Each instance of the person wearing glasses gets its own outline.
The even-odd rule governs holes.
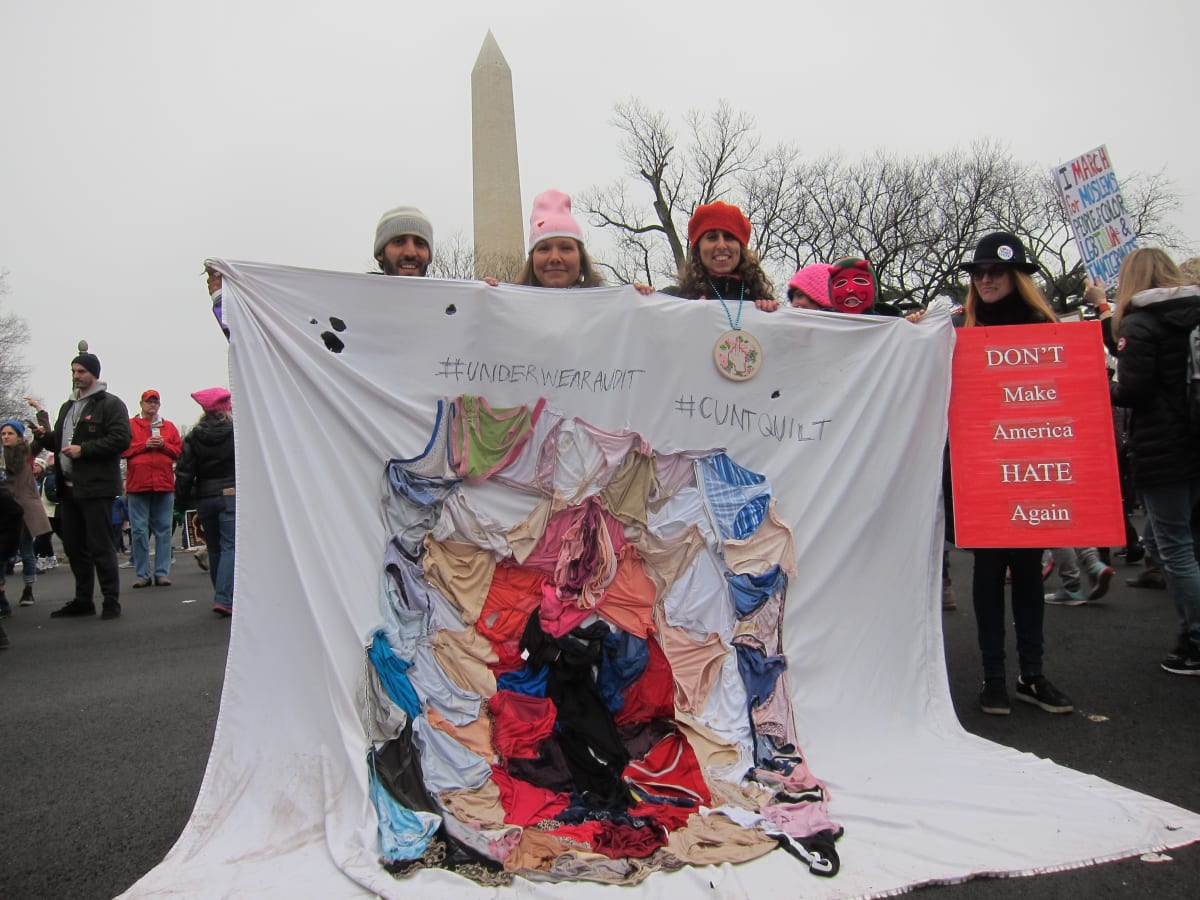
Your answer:
[[[1044,603],[1042,573],[1042,548],[974,548],[973,601],[985,679],[979,698],[981,709],[988,714],[1007,715],[1011,711],[1006,684],[1005,655],[1005,576],[1011,572],[1012,608],[1019,662],[1019,675],[1016,685],[1016,698],[1052,713],[1068,713],[1074,710],[1071,700],[1048,681],[1042,672]],[[983,237],[976,246],[972,260],[959,266],[971,276],[962,314],[962,327],[1022,325],[1054,322],[1058,319],[1030,276],[1039,269],[1017,236],[1008,232],[994,232]]]
[[[175,488],[174,463],[182,453],[182,441],[176,425],[160,416],[161,400],[157,390],[148,389],[141,395],[140,414],[130,419],[132,442],[123,455],[127,462],[126,483],[127,503],[131,529],[132,560],[136,576],[132,588],[143,588],[152,585],[170,586],[171,530]],[[151,574],[149,547],[149,537],[152,533],[155,544],[154,570]]]

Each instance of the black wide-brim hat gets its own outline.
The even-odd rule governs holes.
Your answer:
[[[958,268],[970,272],[975,266],[986,265],[1006,265],[1029,274],[1035,273],[1039,268],[1037,262],[1029,259],[1025,248],[1017,236],[1009,232],[993,232],[983,237],[976,246],[972,260],[959,264]]]

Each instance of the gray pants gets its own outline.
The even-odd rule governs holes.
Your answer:
[[[1073,593],[1079,593],[1081,589],[1081,572],[1092,573],[1099,572],[1103,567],[1095,547],[1068,548],[1053,548],[1051,552],[1055,561],[1055,566],[1064,589]]]

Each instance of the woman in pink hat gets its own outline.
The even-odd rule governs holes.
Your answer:
[[[209,570],[215,593],[212,611],[224,617],[232,616],[233,605],[236,501],[235,483],[234,434],[230,391],[224,388],[214,387],[191,394],[205,413],[184,439],[182,453],[176,468],[176,508],[183,512],[195,506],[209,554]]]
[[[525,265],[514,283],[532,286],[551,288],[595,287],[603,285],[603,280],[596,272],[584,245],[582,230],[572,213],[571,198],[561,191],[551,189],[541,193],[535,198],[530,219],[529,252]]]
[[[831,310],[830,290],[829,292],[832,265],[824,263],[816,263],[800,268],[788,282],[787,297],[792,307],[814,310]]]

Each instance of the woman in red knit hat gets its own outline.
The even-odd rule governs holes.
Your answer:
[[[738,207],[719,201],[696,207],[688,225],[689,252],[680,270],[678,286],[663,292],[691,299],[752,300],[759,309],[770,312],[778,308],[773,286],[761,267],[757,255],[748,245],[751,232],[751,223]]]

